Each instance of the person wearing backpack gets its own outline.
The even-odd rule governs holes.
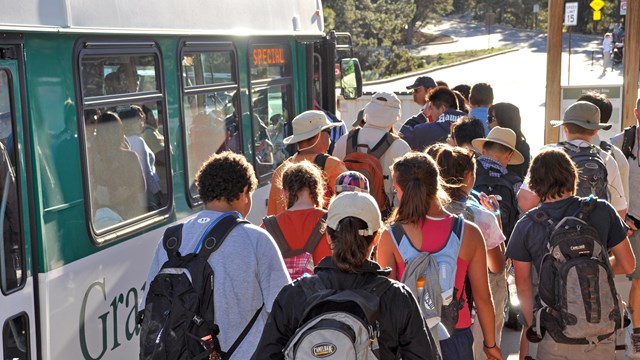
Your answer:
[[[473,337],[470,329],[471,317],[465,298],[464,282],[468,274],[484,339],[484,351],[488,359],[503,359],[495,337],[495,319],[487,272],[487,253],[483,237],[476,225],[446,211],[443,206],[450,200],[443,188],[447,186],[440,177],[437,164],[431,157],[423,153],[407,153],[393,164],[393,183],[401,202],[390,218],[390,229],[383,232],[378,250],[378,259],[381,265],[391,268],[391,278],[400,279],[413,291],[419,302],[425,321],[438,338],[444,360],[473,360]]]
[[[616,209],[621,217],[625,217],[627,210],[627,206],[620,173],[616,162],[610,154],[598,147],[590,143],[599,129],[607,129],[612,125],[600,124],[600,112],[597,106],[585,101],[578,101],[567,108],[562,120],[550,121],[554,127],[562,126],[566,141],[553,145],[567,152],[579,170],[580,174],[576,191],[579,196],[587,196],[591,194],[607,201]],[[518,192],[518,203],[523,211],[527,211],[538,205],[540,200],[535,193],[529,189],[525,181]]]
[[[327,232],[333,255],[323,259],[317,267],[314,276],[303,277],[284,287],[278,295],[252,359],[257,360],[288,359],[315,359],[320,358],[345,360],[366,359],[440,359],[433,338],[425,326],[415,299],[408,288],[402,284],[387,278],[389,271],[368,260],[382,227],[381,215],[374,198],[367,193],[346,191],[335,197],[328,209]]]
[[[496,343],[500,346],[507,298],[507,286],[505,272],[504,243],[505,239],[498,221],[500,213],[496,213],[498,200],[493,196],[480,195],[480,202],[470,196],[475,180],[476,163],[473,153],[465,149],[457,147],[443,146],[437,154],[435,158],[440,170],[441,176],[448,186],[444,187],[451,200],[446,206],[446,210],[454,214],[463,215],[465,219],[477,225],[483,235],[487,251],[487,262],[489,273],[489,282],[494,306],[495,318]],[[482,350],[481,329],[474,313],[475,320],[471,328],[474,336],[474,351],[475,359],[480,360],[487,358]],[[465,290],[469,290],[465,295],[470,296],[470,288],[465,286]]]
[[[634,112],[636,123],[635,125],[625,128],[623,132],[614,136],[611,140],[612,144],[619,147],[622,151],[629,166],[628,180],[630,189],[636,190],[630,192],[630,196],[628,210],[626,217],[626,224],[631,228],[630,242],[635,255],[636,259],[640,258],[640,227],[640,192],[637,190],[640,189],[640,137],[639,131],[640,107],[640,98],[638,98]],[[640,311],[632,311],[631,316],[633,329],[630,337],[631,343],[628,348],[630,358],[635,359],[640,359]],[[640,309],[640,270],[637,265],[636,268],[630,276],[631,280],[631,288],[629,294],[629,306],[633,309]]]
[[[430,114],[431,122],[421,123],[411,122],[411,119],[407,120],[400,130],[402,137],[414,151],[422,151],[429,146],[435,143],[441,142],[445,142],[450,133],[451,126],[455,120],[466,115],[461,111],[457,110],[457,99],[455,94],[447,87],[443,86],[439,86],[429,91],[427,98],[427,109]]]
[[[523,331],[529,341],[538,342],[536,359],[615,359],[614,332],[622,327],[622,310],[613,280],[613,274],[627,274],[633,272],[635,260],[627,235],[627,227],[612,206],[606,201],[592,197],[582,198],[576,196],[578,173],[576,166],[565,152],[557,148],[545,148],[532,161],[527,185],[542,199],[541,205],[521,218],[515,226],[505,255],[513,260],[518,297],[520,301],[524,324]],[[532,283],[533,271],[538,275],[539,284],[535,289]]]
[[[599,135],[600,130],[591,138],[591,144],[598,146],[603,150],[609,153],[613,158],[618,166],[622,185],[627,203],[629,203],[629,186],[628,182],[629,178],[629,165],[625,156],[618,146],[614,145],[610,141],[602,140]],[[585,94],[578,98],[577,101],[587,101],[597,106],[600,111],[600,124],[608,124],[612,114],[613,106],[606,95],[593,91]],[[608,131],[610,127],[602,129]]]
[[[522,182],[522,178],[507,169],[507,165],[517,165],[524,162],[524,157],[516,148],[516,133],[510,129],[497,126],[492,128],[487,137],[472,140],[473,147],[482,154],[478,159],[474,189],[489,195],[495,195],[500,206],[500,214],[502,227],[504,235],[508,239],[520,214],[518,206],[516,194]]]
[[[400,101],[394,93],[380,92],[373,95],[370,102],[365,106],[364,116],[365,122],[362,128],[353,129],[339,139],[334,150],[334,155],[343,161],[348,169],[363,173],[368,179],[371,193],[375,198],[384,217],[389,214],[395,203],[392,183],[390,179],[390,167],[395,159],[410,151],[409,145],[393,133],[393,126],[399,119],[401,114]]]
[[[324,203],[323,195],[325,186],[320,169],[308,161],[304,160],[296,164],[288,163],[282,175],[281,183],[284,194],[287,199],[287,210],[275,216],[265,216],[262,226],[271,234],[279,248],[291,277],[293,281],[304,274],[313,275],[314,264],[318,264],[323,257],[332,255],[325,233],[325,225],[326,211],[322,208]]]
[[[212,155],[203,165],[195,178],[200,197],[204,203],[204,209],[182,224],[168,228],[157,248],[151,264],[146,287],[140,306],[143,311],[140,337],[141,345],[140,359],[209,359],[213,351],[219,355],[216,359],[248,359],[253,353],[275,298],[282,287],[289,283],[290,279],[276,244],[266,231],[243,220],[251,209],[251,196],[258,183],[253,168],[242,155],[229,152]]]
[[[298,151],[276,168],[272,175],[271,186],[267,203],[267,215],[276,215],[286,210],[287,206],[280,182],[284,169],[288,163],[297,163],[304,160],[312,162],[319,166],[323,173],[325,180],[325,203],[327,203],[333,194],[333,185],[339,175],[348,170],[338,157],[327,155],[331,140],[331,129],[342,125],[342,122],[331,122],[323,111],[310,110],[306,111],[295,117],[292,121],[293,134],[283,140],[283,144],[297,144]]]

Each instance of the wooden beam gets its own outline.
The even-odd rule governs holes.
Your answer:
[[[638,80],[639,82],[638,72],[640,68],[640,0],[627,1],[627,13],[625,23],[625,30],[623,62],[624,67],[623,74],[624,78],[623,82],[622,113],[623,128],[636,123],[634,112],[638,95]]]
[[[549,12],[548,16],[547,47],[547,62],[546,85],[545,118],[544,130],[545,144],[554,143],[558,142],[559,138],[559,132],[558,128],[554,128],[548,123],[552,120],[560,119],[560,110],[561,94],[560,83],[561,71],[562,41],[563,32],[562,34],[564,4],[564,0],[548,0],[548,6]]]

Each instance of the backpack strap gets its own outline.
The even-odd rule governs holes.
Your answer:
[[[357,152],[358,144],[358,140],[357,142],[358,134],[360,129],[359,127],[357,128],[351,129],[348,134],[346,144],[346,155],[351,154],[349,153]]]
[[[232,355],[248,334],[253,326],[257,320],[261,312],[264,307],[264,302],[258,310],[257,310],[252,318],[229,349],[229,350],[222,355],[223,359],[226,360],[230,359]]]
[[[162,240],[163,248],[167,254],[168,258],[173,258],[179,255],[179,249],[181,245],[182,234],[183,224],[179,224],[177,225],[171,226],[166,229]]]
[[[379,159],[390,147],[392,145],[396,138],[392,133],[386,132],[383,136],[374,147],[370,149],[369,154]]]
[[[205,237],[201,247],[197,255],[203,255],[206,259],[220,247],[230,232],[238,225],[242,223],[249,223],[248,221],[231,214],[223,215],[222,216],[209,231]]]
[[[403,228],[401,223],[395,223],[391,225],[390,224],[390,229],[397,244],[399,246],[401,242],[403,237],[406,236],[408,237],[406,233]]]
[[[327,214],[324,214],[318,221],[316,225],[313,229],[303,249],[304,252],[312,253],[314,252],[326,230],[326,224]]]
[[[612,144],[602,139],[599,145],[602,150],[614,156],[613,152],[612,151]]]
[[[633,147],[635,146],[637,125],[633,125],[624,129],[623,136],[623,141],[621,149],[626,158],[628,159],[630,158],[634,160],[637,158],[633,153]]]
[[[274,239],[284,259],[295,255],[288,244],[279,226],[275,215],[270,216],[265,216],[263,219],[263,224],[265,225],[265,229],[269,232]]]
[[[577,217],[581,220],[585,221],[596,206],[597,202],[597,197],[593,197],[592,195],[588,197],[581,200],[579,209],[578,209],[577,213]]]
[[[327,154],[320,154],[316,155],[313,161],[313,163],[317,165],[322,171],[323,169],[324,171],[327,160],[330,156]]]

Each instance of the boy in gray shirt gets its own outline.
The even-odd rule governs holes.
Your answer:
[[[258,309],[264,304],[256,321],[233,354],[231,359],[249,359],[255,350],[275,298],[284,285],[290,283],[290,279],[279,251],[274,241],[266,231],[252,224],[242,223],[232,230],[219,248],[209,257],[208,261],[216,275],[214,279],[214,296],[215,322],[220,328],[219,340],[223,353],[229,349],[250,321]],[[251,209],[251,196],[257,185],[257,181],[253,169],[243,156],[228,151],[213,156],[204,164],[196,176],[196,183],[200,197],[204,204],[204,209],[184,224],[179,252],[183,254],[194,252],[200,240],[220,216],[234,213],[238,216],[245,217]],[[147,281],[147,288],[168,258],[161,241],[156,250]],[[146,291],[141,302],[141,307],[145,307]]]

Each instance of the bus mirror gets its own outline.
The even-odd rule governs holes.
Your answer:
[[[355,99],[362,96],[362,79],[361,68],[358,59],[354,58],[341,59],[341,64],[340,68],[341,74],[341,78],[342,96],[346,99]]]

